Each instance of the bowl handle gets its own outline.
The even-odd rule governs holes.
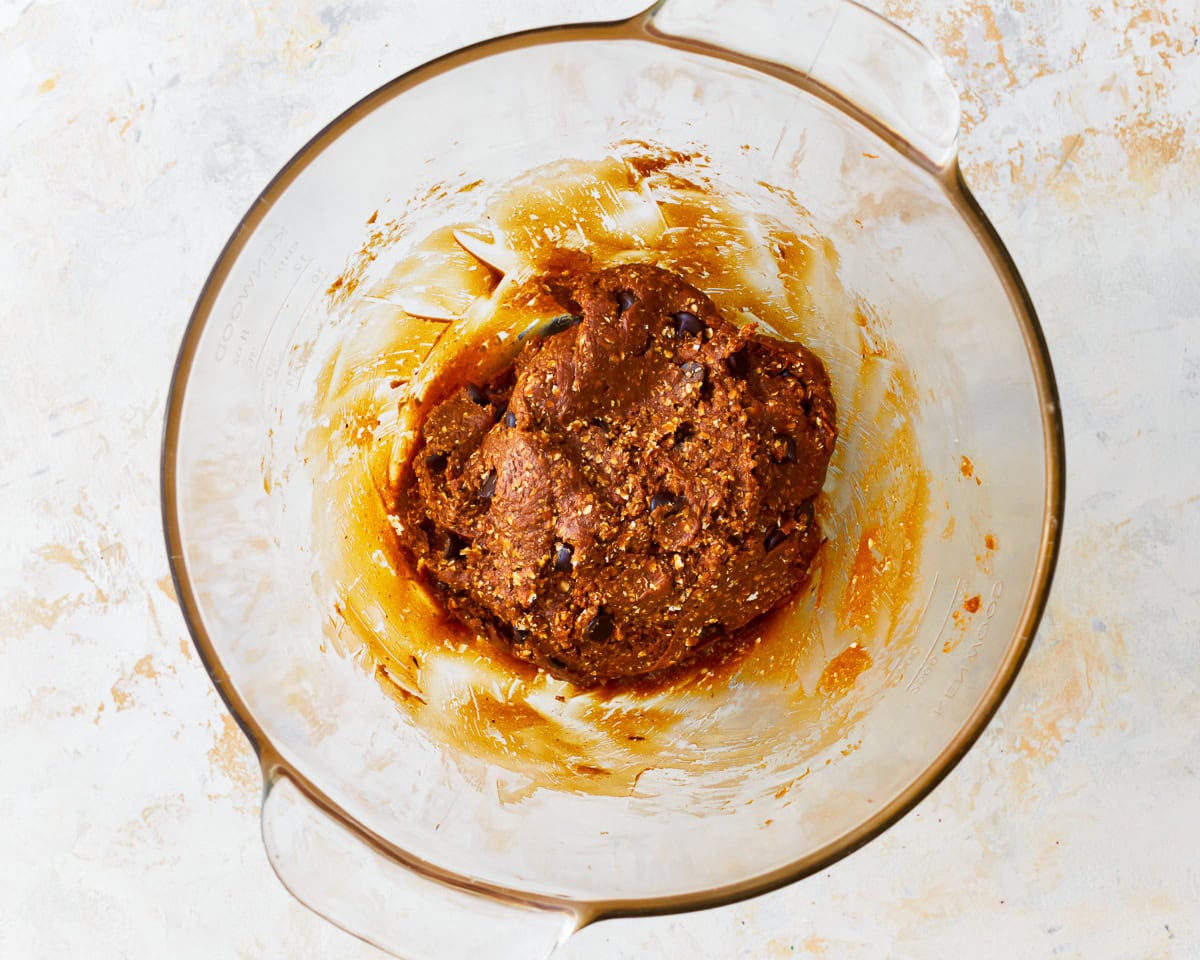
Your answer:
[[[826,90],[834,100],[857,111],[861,119],[937,170],[947,168],[955,159],[960,116],[958,96],[940,61],[907,31],[851,0],[660,0],[646,14],[645,27],[652,36],[730,50],[768,66],[802,74]]]
[[[339,927],[394,956],[410,960],[457,960],[467,957],[483,960],[544,960],[579,927],[578,917],[565,908],[555,909],[491,897],[423,875],[383,853],[329,815],[286,773],[275,771],[263,776],[266,786],[262,812],[262,834],[269,861],[283,884],[300,902]]]

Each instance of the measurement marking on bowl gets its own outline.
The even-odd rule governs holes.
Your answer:
[[[318,266],[314,267],[314,261],[308,260],[303,270],[307,273],[307,279],[314,287],[308,299],[298,313],[290,331],[277,350],[271,353],[272,358],[265,371],[266,375],[270,377],[276,376],[287,360],[289,349],[295,347],[296,335],[302,323],[326,285],[325,281],[329,272]],[[259,364],[262,356],[268,353],[267,347],[270,336],[269,331],[260,348]],[[293,285],[292,291],[306,277],[303,273]],[[282,305],[276,319],[282,313]],[[288,303],[285,296],[284,306]],[[286,296],[291,297],[291,290]]]
[[[912,679],[906,688],[907,692],[914,693],[919,689],[927,674],[927,668],[930,664],[930,660],[938,646],[942,641],[942,636],[953,612],[956,608],[958,598],[963,582],[961,577],[956,579],[954,590],[943,620],[931,643],[930,647]]]
[[[940,579],[940,573],[935,572],[929,592],[914,622],[917,628],[923,623],[930,606]],[[905,670],[911,661],[911,656],[906,655],[900,658],[896,664],[888,674],[885,680],[885,685],[890,686],[895,679],[902,676]]]
[[[262,339],[258,357],[255,364],[256,370],[261,363],[262,358],[277,323],[293,294],[312,262],[311,258],[305,257],[292,283],[284,295],[279,306],[272,319]],[[301,318],[316,295],[315,290],[313,295],[306,304],[300,314]]]
[[[311,279],[316,286],[305,305],[301,310],[285,343],[285,349],[294,343],[297,330],[306,315],[323,290],[323,279],[325,271],[318,269],[312,274]]]
[[[967,655],[960,665],[959,672],[946,688],[934,709],[934,714],[940,716],[965,683],[969,669],[979,655],[990,630],[990,623],[998,608],[998,602],[1004,591],[1003,580],[996,580],[989,593],[989,602],[983,613],[983,620],[976,629],[975,640],[971,645]]]
[[[268,242],[254,265],[250,268],[230,309],[228,321],[224,326],[214,354],[215,363],[223,363],[228,355],[230,346],[234,346],[233,367],[241,365],[246,346],[234,344],[235,337],[240,341],[249,342],[251,329],[241,324],[251,297],[260,290],[260,282],[269,266],[276,262],[283,239],[287,234],[287,228],[281,227]],[[257,360],[257,354],[252,358]]]

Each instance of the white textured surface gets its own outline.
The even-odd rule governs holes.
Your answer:
[[[171,365],[190,308],[221,245],[259,189],[311,134],[359,96],[430,56],[494,33],[553,21],[632,12],[639,4],[579,0],[321,3],[299,0],[0,2],[0,705],[0,957],[378,958],[292,901],[271,874],[257,834],[259,773],[190,646],[172,594],[160,535],[157,477],[161,413]],[[1069,457],[1066,542],[1048,615],[1016,688],[976,748],[925,803],[881,839],[819,876],[756,901],[699,915],[598,925],[562,951],[562,958],[1200,957],[1200,134],[1200,8],[1194,0],[1109,0],[1093,7],[1072,0],[893,0],[879,5],[944,56],[964,99],[963,159],[968,178],[1011,249],[1042,316],[1063,393]]]

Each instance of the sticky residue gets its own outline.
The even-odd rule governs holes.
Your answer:
[[[868,651],[855,643],[851,645],[831,659],[822,672],[818,687],[821,693],[833,696],[843,695],[852,688],[862,673],[871,666],[872,660]]]

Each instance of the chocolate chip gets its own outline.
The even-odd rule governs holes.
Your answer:
[[[699,634],[699,641],[706,642],[711,640],[723,632],[723,626],[720,622],[714,621],[704,625]]]
[[[528,641],[530,635],[530,631],[515,626],[512,630],[513,639],[516,644],[523,645]]]
[[[769,553],[786,540],[788,535],[784,530],[777,528],[768,533],[764,540],[764,550]]]
[[[602,643],[611,639],[616,631],[615,621],[610,615],[602,609],[590,620],[585,629],[586,639],[593,643]]]
[[[465,388],[468,398],[474,403],[481,406],[485,406],[489,405],[490,399],[487,391],[483,388],[470,382]]]
[[[503,423],[505,427],[512,428],[516,426],[516,419],[515,414],[511,411],[509,411],[504,414]]]
[[[494,496],[496,488],[497,478],[497,474],[494,469],[490,469],[483,475],[478,493],[480,499],[489,500]]]
[[[442,557],[447,560],[453,560],[458,558],[467,545],[465,540],[456,533],[452,531],[447,531],[447,540],[443,550]]]
[[[813,500],[806,501],[796,508],[793,515],[795,520],[803,526],[806,526],[815,520],[815,509]]]
[[[726,359],[726,363],[731,373],[738,377],[744,377],[749,373],[750,367],[750,359],[748,353],[745,349],[741,349],[732,354]]]
[[[672,315],[675,322],[675,331],[679,336],[688,335],[699,335],[704,331],[704,326],[697,315],[688,311],[682,311]]]
[[[794,438],[789,435],[776,435],[770,449],[772,458],[776,463],[792,463],[796,461],[797,455],[797,446]]]
[[[583,319],[583,315],[573,314],[564,314],[552,319],[546,326],[542,332],[543,337],[553,336],[581,323]]]
[[[623,313],[629,310],[637,299],[635,295],[630,290],[618,290],[615,295],[618,305],[619,312]]]
[[[652,513],[664,508],[668,509],[669,512],[674,512],[680,508],[684,502],[683,498],[678,497],[666,490],[660,490],[653,495],[649,501],[649,508]]]
[[[435,472],[443,470],[447,464],[447,455],[444,453],[437,452],[427,455],[424,459],[424,463],[430,470]]]
[[[556,572],[563,573],[568,573],[572,570],[573,548],[568,544],[560,544],[557,548],[554,560],[554,568]]]
[[[680,365],[680,369],[686,379],[692,381],[701,380],[704,376],[705,370],[704,365],[696,361],[686,361]]]

